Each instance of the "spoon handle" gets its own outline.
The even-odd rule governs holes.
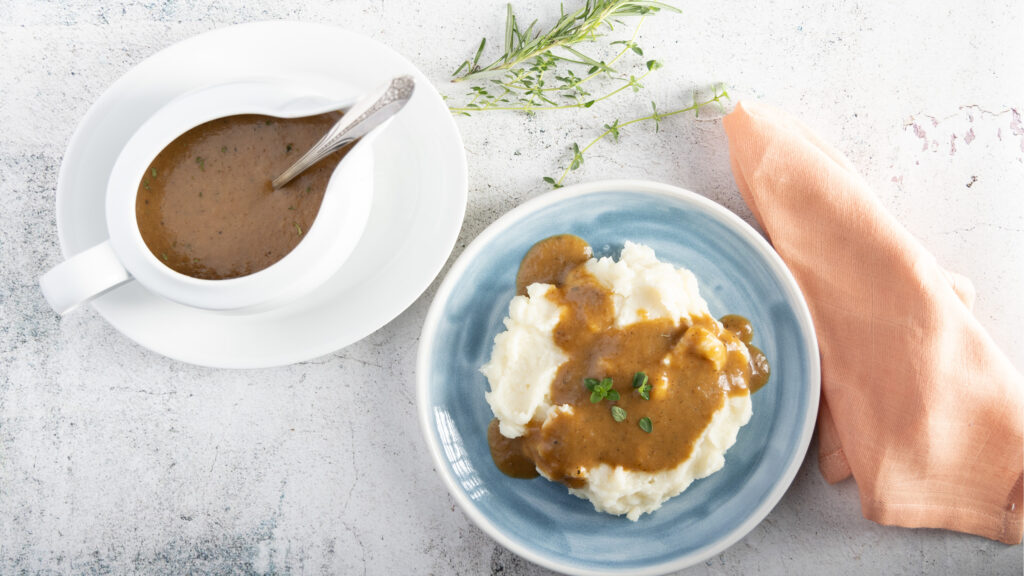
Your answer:
[[[327,133],[290,167],[272,182],[273,189],[279,189],[314,164],[353,141],[369,133],[403,108],[414,92],[415,82],[412,76],[404,75],[397,77],[370,93],[370,95],[353,105]]]

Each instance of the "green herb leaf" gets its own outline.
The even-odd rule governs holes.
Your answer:
[[[606,377],[599,381],[593,378],[585,378],[584,383],[585,387],[592,392],[590,398],[591,403],[597,403],[602,400],[607,399],[614,402],[620,399],[619,393],[612,388],[614,384],[612,378]]]
[[[635,372],[633,380],[633,388],[637,390],[640,396],[645,400],[649,400],[649,394],[652,388],[647,375],[643,372]]]
[[[480,43],[472,62],[472,66],[476,66],[483,51],[485,47],[486,43],[486,38],[483,38]]]
[[[605,134],[609,134],[612,135],[615,142],[618,142],[620,134],[619,131],[619,120],[617,119],[611,124],[606,124],[603,126],[605,129]]]
[[[638,421],[638,425],[644,432],[648,433],[652,432],[653,428],[651,420],[647,417],[643,417]]]
[[[648,379],[647,375],[643,372],[635,372],[634,375],[632,384],[634,389],[638,389],[647,383]]]
[[[571,146],[572,152],[573,150],[574,157],[570,166],[570,170],[574,170],[578,169],[583,162],[583,155],[577,143],[574,142]]]
[[[627,414],[626,410],[618,406],[611,406],[611,412],[613,419],[617,422],[623,422],[627,418]]]
[[[663,65],[660,61],[656,60],[648,60],[646,64],[647,69],[651,71],[659,69],[663,67]]]
[[[543,177],[543,181],[547,183],[552,185],[556,185],[556,182],[554,178],[548,176],[544,176],[546,177]]]

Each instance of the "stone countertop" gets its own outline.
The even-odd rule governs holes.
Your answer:
[[[39,275],[60,260],[54,213],[55,187],[64,148],[79,119],[114,80],[162,47],[216,27],[255,20],[288,19],[331,23],[374,37],[408,57],[445,93],[460,99],[463,88],[446,82],[456,65],[472,54],[482,36],[501,37],[504,2],[398,2],[387,0],[273,2],[269,0],[111,2],[8,0],[0,4],[0,481],[0,574],[214,573],[473,574],[546,574],[493,542],[455,507],[425,451],[415,413],[414,360],[419,331],[438,282],[392,323],[355,345],[314,360],[282,368],[247,371],[214,370],[174,362],[131,343],[88,308],[59,319],[49,311],[36,285]],[[638,94],[623,94],[590,109],[528,116],[505,113],[457,118],[469,162],[469,203],[454,257],[498,215],[549,189],[540,179],[566,165],[570,143],[590,141],[603,123],[645,114],[652,99],[663,111],[689,102],[691,92],[724,81],[732,95],[772,102],[796,114],[852,159],[883,201],[947,268],[971,276],[977,287],[976,315],[1019,368],[1024,366],[1024,125],[1024,8],[1015,0],[914,2],[794,2],[678,3],[683,15],[662,14],[645,21],[639,40],[646,54],[665,63]],[[791,488],[769,516],[736,545],[685,574],[1021,574],[1022,548],[953,532],[882,527],[861,517],[855,482],[826,485],[809,456]],[[718,201],[752,222],[729,171],[726,142],[717,114],[667,118],[658,134],[644,124],[625,131],[619,144],[599,143],[567,182],[612,178],[649,178],[686,187]],[[551,22],[557,2],[515,1],[521,19]],[[391,402],[386,406],[366,400],[367,388]]]

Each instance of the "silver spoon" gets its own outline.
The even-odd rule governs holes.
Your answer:
[[[375,129],[402,109],[412,96],[415,88],[415,82],[412,76],[404,75],[395,78],[372,92],[347,110],[342,117],[327,133],[290,167],[272,181],[273,188],[278,189],[285,185],[304,171],[327,156]]]

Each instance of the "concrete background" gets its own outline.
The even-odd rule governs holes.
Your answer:
[[[456,508],[433,469],[414,416],[414,357],[420,328],[435,287],[385,328],[351,347],[300,365],[257,371],[210,370],[171,361],[130,343],[88,308],[60,320],[49,312],[36,286],[38,275],[60,260],[54,217],[54,193],[62,154],[76,123],[110,83],[147,56],[181,39],[224,25],[269,18],[328,22],[375,37],[408,57],[455,100],[464,93],[446,79],[485,35],[498,39],[504,26],[504,2],[303,1],[143,2],[0,0],[0,574],[212,573],[293,574],[546,574],[493,543]],[[755,97],[791,110],[852,159],[888,207],[951,269],[972,277],[978,289],[977,316],[1018,367],[1024,367],[1024,247],[1024,8],[1015,0],[981,2],[677,2],[683,15],[659,15],[645,23],[640,40],[646,54],[665,62],[641,94],[621,96],[587,110],[535,115],[495,114],[456,119],[466,143],[470,174],[469,205],[454,256],[498,215],[548,189],[539,179],[564,166],[571,141],[588,142],[602,123],[644,114],[652,98],[665,111],[689,100],[691,90],[725,81],[734,96]],[[855,482],[826,485],[809,457],[789,492],[767,519],[737,545],[686,574],[1021,574],[1023,549],[946,531],[885,528],[861,518]],[[639,125],[615,144],[599,144],[569,182],[616,177],[647,177],[698,190],[750,220],[729,171],[725,137],[715,116],[666,120],[659,134]],[[520,18],[551,22],[557,3],[517,0]],[[365,398],[367,384],[392,403],[385,407]]]

